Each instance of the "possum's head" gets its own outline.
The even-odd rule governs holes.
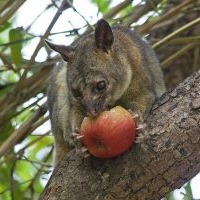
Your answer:
[[[83,38],[78,40],[74,45],[68,46],[60,45],[56,45],[46,41],[49,46],[60,54],[64,60],[68,62],[67,69],[67,79],[71,95],[70,96],[74,102],[80,102],[83,106],[85,112],[91,116],[95,116],[104,110],[108,109],[114,105],[116,101],[119,97],[121,93],[119,90],[121,83],[119,73],[120,67],[115,63],[117,63],[116,59],[113,59],[114,57],[113,47],[114,39],[113,31],[109,25],[105,20],[100,20],[97,24],[94,34],[91,34]]]

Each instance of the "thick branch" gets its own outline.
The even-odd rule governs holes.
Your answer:
[[[83,159],[76,155],[75,150],[66,155],[56,168],[49,182],[39,200],[67,199],[74,200],[80,199],[111,200],[132,200],[141,200],[145,199],[152,200],[160,199],[168,192],[182,185],[200,171],[200,153],[199,149],[200,145],[200,94],[199,90],[200,86],[200,71],[188,78],[176,88],[167,92],[156,104],[147,120],[146,135],[142,143],[134,145],[131,151],[115,159],[103,160],[92,157],[87,159]]]

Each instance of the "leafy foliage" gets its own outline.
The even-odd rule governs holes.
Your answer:
[[[45,91],[47,86],[49,75],[54,65],[60,58],[51,54],[48,48],[45,47],[44,38],[52,38],[58,36],[62,38],[74,39],[76,35],[85,31],[85,26],[90,24],[92,26],[86,31],[90,32],[93,24],[90,23],[91,16],[85,18],[84,14],[78,12],[76,8],[79,4],[74,1],[74,6],[63,1],[59,0],[49,0],[31,22],[24,24],[16,20],[24,5],[30,3],[31,0],[19,0],[17,1],[10,0],[6,1],[0,1],[0,14],[1,12],[0,26],[0,130],[0,200],[21,199],[38,199],[39,195],[42,191],[47,181],[52,170],[53,135],[50,131],[50,126],[46,125],[48,118],[45,107]],[[185,25],[196,20],[195,10],[197,11],[198,4],[193,4],[193,1],[186,0],[175,3],[168,12],[166,8],[168,1],[160,0],[150,1],[139,1],[136,3],[129,0],[124,1],[98,0],[87,0],[91,3],[96,6],[99,13],[113,23],[121,22],[125,25],[133,28],[142,35],[147,36],[151,43],[155,48],[160,58],[168,86],[175,84],[180,81],[193,71],[197,69],[200,61],[199,50],[199,31],[194,28],[198,21],[193,26],[182,28]],[[62,17],[67,21],[68,19],[65,14],[71,15],[73,11],[74,15],[66,25],[62,23],[62,30],[54,29],[59,22],[62,13]],[[185,188],[185,194],[184,199],[192,199],[192,193],[189,181]],[[187,55],[187,62],[191,61],[190,64],[182,65],[172,69],[171,66],[178,66],[178,62],[183,61],[183,55]],[[40,20],[43,20],[44,26],[41,26],[39,32],[35,33],[33,28],[38,26]],[[176,31],[178,33],[173,36],[169,39],[165,38]],[[81,25],[77,29],[76,25],[77,21],[83,21]],[[177,16],[184,19],[179,22],[174,20]],[[174,198],[171,192],[165,199],[170,199]],[[162,52],[165,46],[171,51],[166,50]],[[48,22],[44,21],[48,18],[53,18]],[[51,17],[44,17],[51,12]],[[193,68],[183,68],[186,66],[193,66]],[[193,15],[188,15],[190,10]],[[42,3],[36,7],[39,9]],[[38,4],[35,1],[33,5]],[[117,5],[112,7],[113,3]],[[188,48],[184,48],[186,44]],[[96,20],[93,15],[93,20]],[[170,25],[168,28],[166,24]]]
[[[21,40],[23,39],[23,35],[22,30],[21,28],[17,28],[15,29],[11,29],[9,32],[9,36],[11,52],[11,55],[13,62],[17,67],[21,65],[22,63],[22,54],[21,49],[22,51],[22,45]]]
[[[112,1],[110,0],[103,0],[105,1],[97,0],[92,0],[92,2],[96,4],[98,8],[99,12],[100,12],[104,15],[108,10],[109,6]]]

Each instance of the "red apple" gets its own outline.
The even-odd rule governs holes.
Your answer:
[[[93,118],[89,117],[85,117],[82,123],[81,128],[81,134],[83,134],[82,140],[82,144],[87,148],[90,153],[94,156],[102,158],[109,158],[117,156],[123,153],[129,149],[132,145],[134,141],[136,129],[135,121],[129,112],[120,106],[116,106],[109,111],[105,111],[96,117]]]

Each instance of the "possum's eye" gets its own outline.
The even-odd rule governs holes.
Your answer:
[[[106,89],[106,82],[104,80],[102,81],[97,82],[96,87],[97,92],[98,91],[102,91]]]
[[[73,96],[77,99],[81,99],[83,95],[82,95],[81,91],[77,89],[73,89],[72,92]]]

